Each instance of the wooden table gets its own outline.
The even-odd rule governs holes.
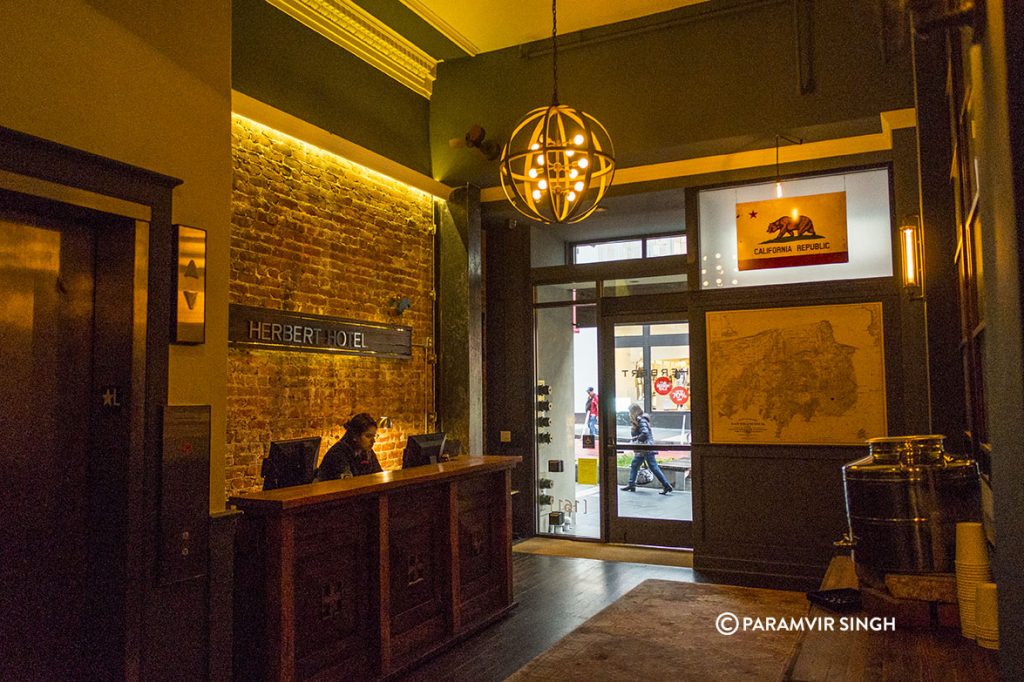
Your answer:
[[[791,661],[784,679],[804,682],[832,680],[905,682],[932,680],[979,682],[999,679],[996,652],[980,647],[973,641],[962,636],[958,628],[900,628],[897,620],[896,632],[839,631],[828,632],[814,631],[804,633]],[[847,555],[833,558],[822,584],[822,589],[857,588],[858,583],[853,562]],[[812,605],[808,617],[831,616],[838,620],[840,615]],[[868,615],[861,611],[842,615],[863,617]]]
[[[511,531],[511,471],[521,457],[463,457],[440,464],[232,497],[229,502],[244,512],[236,535],[235,606],[235,677],[248,680],[375,679],[399,673],[496,620],[512,608]]]

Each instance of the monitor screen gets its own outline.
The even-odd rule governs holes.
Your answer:
[[[446,435],[441,433],[410,435],[403,453],[403,469],[435,463],[442,461]]]
[[[321,437],[310,437],[297,439],[272,441],[268,457],[263,461],[262,474],[264,481],[263,490],[271,490],[279,488],[308,484],[313,481],[320,449]]]

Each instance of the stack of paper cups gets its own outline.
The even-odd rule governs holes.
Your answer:
[[[975,616],[976,622],[975,636],[978,645],[990,649],[998,649],[997,587],[995,583],[989,582],[982,582],[977,585],[976,592]]]
[[[956,525],[956,578],[962,634],[966,637],[974,639],[976,635],[976,604],[978,585],[992,581],[985,538],[981,523],[973,522],[963,522]]]

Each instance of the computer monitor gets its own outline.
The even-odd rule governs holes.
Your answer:
[[[264,479],[263,491],[311,483],[314,477],[321,443],[321,436],[295,439],[272,441],[268,457],[263,461],[261,473]]]
[[[409,436],[406,447],[403,453],[403,469],[435,463],[442,461],[446,436],[442,433],[422,434]]]

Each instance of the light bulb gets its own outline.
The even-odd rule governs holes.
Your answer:
[[[536,164],[539,165],[543,165],[544,163],[544,156],[539,154],[536,158]]]
[[[533,190],[532,195],[534,200],[540,200],[541,196],[541,191],[537,189]]]
[[[918,283],[918,267],[916,261],[917,254],[915,229],[912,225],[901,228],[902,238],[902,245],[904,264],[904,284],[907,286],[916,286]]]
[[[571,179],[575,179],[578,175],[578,171],[574,168],[570,169],[569,176]]]
[[[538,183],[538,189],[543,190],[547,189],[547,181],[543,179],[541,179]]]
[[[574,186],[575,191],[580,192],[582,192],[584,188],[584,183],[581,181],[577,181]]]
[[[533,143],[530,147],[530,149],[535,151],[539,149],[540,147],[541,146],[537,143]]]
[[[531,168],[528,170],[528,174],[530,178],[536,178],[538,174],[536,169],[535,168]]]
[[[572,158],[571,157],[575,155],[575,151],[570,149],[565,151],[566,157]]]
[[[589,165],[589,161],[587,157],[582,157],[578,162],[579,167],[581,168],[585,168]]]
[[[567,196],[568,201],[573,202],[571,201],[575,201],[576,197],[576,196],[575,192],[570,191]]]
[[[584,138],[582,134],[577,134],[573,139],[573,143],[578,146],[583,144],[584,140]]]
[[[781,181],[777,181],[776,184],[776,194],[777,198],[782,198],[783,194]]]

